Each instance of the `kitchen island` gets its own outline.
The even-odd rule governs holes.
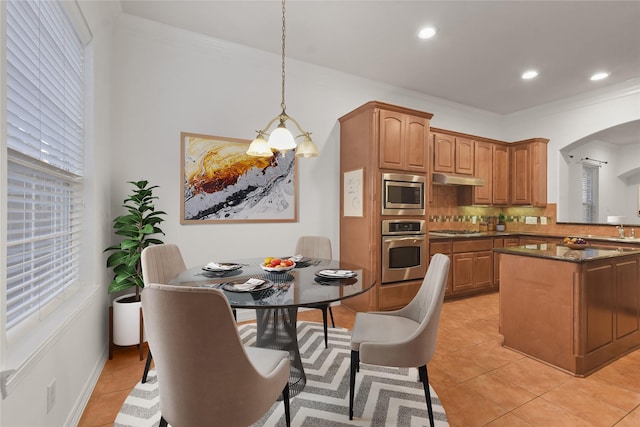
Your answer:
[[[581,250],[573,250],[560,244],[551,243],[493,249],[500,254],[500,332],[504,338],[504,346],[515,350],[578,376],[585,376],[621,356],[640,347],[640,248],[609,248],[594,246]]]

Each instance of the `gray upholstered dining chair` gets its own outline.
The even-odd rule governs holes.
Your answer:
[[[301,255],[308,258],[332,259],[332,251],[331,242],[329,238],[322,236],[302,236],[298,238],[296,246],[295,255]],[[316,308],[322,310],[324,332],[325,348],[328,348],[327,311],[329,312],[331,318],[332,326],[335,327],[335,324],[332,310],[330,304],[321,304],[312,306],[309,308]]]
[[[281,393],[283,398],[286,425],[290,426],[289,395],[290,358],[289,352],[255,347],[245,347],[242,342],[228,300],[222,291],[210,288],[163,285],[151,283],[142,290],[142,304],[149,344],[154,356],[158,383],[161,418],[160,425],[187,426],[219,425],[224,426],[247,426],[259,420],[274,404]]]
[[[434,355],[441,309],[443,302],[450,261],[448,256],[436,253],[431,260],[426,275],[418,292],[408,305],[399,310],[386,312],[357,313],[352,333],[351,342],[350,390],[349,401],[349,420],[353,419],[353,407],[356,375],[360,362],[375,365],[397,367],[417,367],[420,379],[423,384],[431,427],[435,426],[428,382],[427,364]]]
[[[180,250],[178,246],[174,244],[159,244],[146,247],[141,254],[141,264],[143,280],[145,286],[151,283],[167,284],[179,274],[186,270],[186,266]],[[141,382],[146,383],[148,374],[153,355],[149,350],[147,357]]]

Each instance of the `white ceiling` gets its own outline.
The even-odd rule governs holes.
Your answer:
[[[506,114],[631,80],[640,77],[640,1],[331,1],[289,0],[286,5],[286,56],[500,114]],[[255,1],[121,0],[123,12],[233,42],[279,54],[281,47],[281,6],[279,1],[267,0]],[[432,40],[419,40],[416,35],[420,27],[427,24],[435,25],[440,33]],[[589,81],[590,74],[603,69],[611,73],[610,78],[597,82]],[[519,76],[530,67],[540,72],[536,80],[524,81]]]

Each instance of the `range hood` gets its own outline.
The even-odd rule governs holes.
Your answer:
[[[447,185],[456,185],[479,186],[484,186],[484,179],[476,177],[468,176],[439,173],[434,172],[432,176],[432,181],[434,184]]]

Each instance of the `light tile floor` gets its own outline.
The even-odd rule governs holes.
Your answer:
[[[498,426],[612,426],[623,427],[640,426],[640,350],[629,354],[585,378],[577,378],[500,346],[502,339],[498,332],[498,293],[446,302],[442,310],[436,354],[428,366],[430,381],[440,398],[452,427]],[[111,426],[125,398],[140,379],[145,361],[139,361],[137,349],[132,347],[116,350],[113,360],[107,362],[80,421],[79,426]],[[355,315],[348,310],[338,306],[333,308],[336,325],[351,329]],[[299,320],[321,321],[320,310],[311,310],[299,313]]]

